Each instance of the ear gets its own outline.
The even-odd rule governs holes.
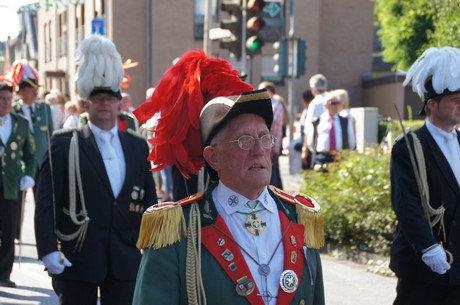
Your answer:
[[[218,171],[219,164],[218,159],[215,148],[211,146],[206,146],[203,151],[203,156],[206,161],[214,170]]]

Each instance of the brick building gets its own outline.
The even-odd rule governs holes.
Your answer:
[[[137,66],[128,70],[133,82],[125,91],[132,94],[135,106],[143,102],[146,88],[156,84],[175,58],[190,49],[203,48],[202,30],[205,0],[136,0],[132,1],[118,0],[87,0],[83,1],[67,1],[68,5],[61,5],[56,8],[39,8],[38,13],[38,66],[44,76],[41,82],[45,89],[57,88],[75,98],[75,76],[76,70],[74,54],[79,40],[91,34],[93,18],[104,18],[106,35],[114,41],[124,61],[130,58],[141,63]],[[350,91],[351,106],[363,106],[363,84],[362,75],[372,71],[373,39],[373,2],[368,0],[297,0],[295,4],[294,16],[295,24],[295,37],[303,39],[307,42],[307,74],[295,80],[294,105],[299,105],[301,92],[307,88],[306,83],[311,75],[321,73],[327,76],[331,88],[344,88]],[[261,72],[272,69],[266,66],[275,52],[271,43],[267,43],[262,50],[262,54],[255,56],[253,60],[247,64],[251,69],[251,80],[255,87],[261,80]],[[228,51],[219,49],[217,41],[212,42],[211,53],[222,58],[229,58]],[[286,32],[289,32],[289,3],[294,1],[284,1]],[[218,27],[218,5],[211,0],[214,8],[212,19],[214,27]],[[288,81],[277,87],[278,93],[288,98]],[[47,0],[40,0],[41,5]]]

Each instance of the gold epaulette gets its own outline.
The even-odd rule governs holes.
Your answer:
[[[290,194],[282,190],[270,185],[269,189],[284,202],[293,205],[295,205],[297,214],[298,223],[304,225],[305,230],[304,233],[304,242],[307,247],[318,249],[324,246],[325,242],[324,233],[324,216],[321,210],[321,208],[318,202],[305,194],[299,193]]]
[[[136,246],[140,249],[150,248],[159,249],[173,244],[181,239],[181,233],[185,234],[186,229],[186,225],[182,207],[202,199],[204,197],[204,193],[199,193],[175,202],[166,202],[153,205],[148,208],[143,214],[139,236]]]

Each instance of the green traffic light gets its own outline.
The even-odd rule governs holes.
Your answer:
[[[263,46],[264,44],[264,42],[256,36],[251,36],[246,42],[246,47],[248,51],[252,53],[259,52]]]

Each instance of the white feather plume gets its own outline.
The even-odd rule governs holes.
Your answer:
[[[109,88],[115,92],[120,91],[124,73],[121,57],[112,41],[100,35],[92,35],[81,42],[79,47],[76,51],[76,61],[78,66],[77,81],[78,93],[80,97],[86,99],[95,88],[100,87]]]
[[[459,75],[460,67],[460,50],[452,47],[445,47],[439,48],[433,47],[426,50],[413,64],[407,73],[403,86],[405,86],[411,82],[413,91],[423,98],[424,94],[427,92],[425,86],[426,81],[432,78],[433,89],[440,95],[446,88],[453,92],[460,90],[460,79]]]

